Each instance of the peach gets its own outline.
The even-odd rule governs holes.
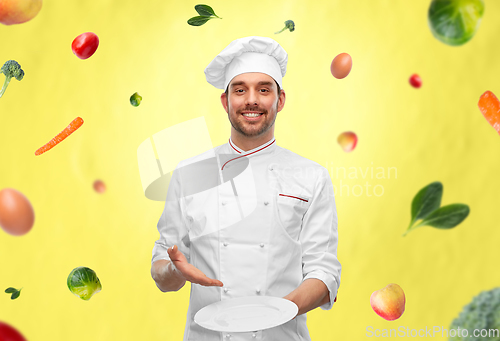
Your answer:
[[[405,296],[403,291],[401,287],[397,284],[391,283],[385,287],[372,293],[370,299],[370,303],[372,308],[378,315],[387,320],[390,321],[398,319],[403,313],[405,309]]]
[[[20,24],[28,21],[32,19],[37,15],[40,10],[42,6],[42,0],[0,0],[0,22],[5,25]]]

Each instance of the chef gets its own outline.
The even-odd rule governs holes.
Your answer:
[[[157,226],[160,236],[153,249],[151,274],[161,292],[176,291],[183,287],[187,281],[192,282],[184,341],[193,340],[220,341],[265,340],[270,341],[311,340],[306,323],[306,312],[318,307],[329,311],[335,301],[340,280],[341,266],[337,258],[337,216],[332,183],[328,172],[323,166],[277,145],[274,130],[277,113],[283,109],[286,99],[281,80],[286,72],[288,54],[275,40],[266,37],[250,36],[233,41],[209,63],[205,71],[207,82],[222,90],[221,101],[231,124],[231,134],[228,142],[204,153],[181,162],[172,174],[164,209]],[[290,300],[298,306],[298,314],[292,319],[276,327],[248,332],[219,332],[203,328],[194,321],[195,314],[201,309],[213,303],[246,296],[270,296]]]

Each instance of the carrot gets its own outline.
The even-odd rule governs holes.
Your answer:
[[[480,97],[478,104],[480,110],[483,115],[493,128],[500,134],[500,102],[494,94],[490,91],[485,91]]]
[[[77,117],[62,131],[46,144],[40,148],[35,152],[35,155],[40,155],[51,149],[59,143],[65,139],[80,127],[83,123],[84,122],[82,118],[78,117]]]

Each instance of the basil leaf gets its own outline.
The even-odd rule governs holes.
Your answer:
[[[423,219],[432,212],[436,210],[440,207],[443,191],[443,187],[442,183],[437,181],[430,184],[420,190],[414,198],[412,202],[412,207],[411,211],[412,215],[412,221],[410,227],[417,219]]]
[[[19,297],[20,295],[20,290],[18,291],[16,291],[12,294],[11,299],[13,300]]]
[[[6,289],[5,292],[6,293],[13,293],[17,291],[18,290],[12,287],[10,287]]]
[[[195,10],[201,15],[199,16],[208,16],[208,17],[213,15],[216,16],[215,12],[214,11],[210,6],[200,4],[195,6]]]
[[[450,205],[444,206],[436,210],[427,216],[427,218],[420,223],[419,226],[426,225],[442,229],[447,229],[452,228],[456,226],[462,222],[468,215],[470,211],[469,206],[464,204],[452,204]]]
[[[200,26],[204,24],[209,20],[211,19],[210,17],[202,16],[198,16],[196,17],[191,18],[186,22],[190,25],[195,26]]]

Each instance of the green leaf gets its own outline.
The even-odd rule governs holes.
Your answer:
[[[430,213],[436,210],[440,207],[443,190],[443,186],[441,182],[433,182],[420,190],[414,198],[412,202],[411,215],[412,213],[412,220],[410,226],[417,220],[426,218]]]
[[[20,291],[16,291],[12,294],[11,299],[13,300],[19,297],[20,296],[20,292],[22,291],[18,290]]]
[[[195,6],[195,10],[201,15],[199,16],[205,16],[209,17],[213,15],[213,16],[217,16],[214,11],[210,6],[200,4]]]
[[[209,20],[211,19],[211,17],[201,16],[197,16],[192,18],[191,18],[186,22],[190,25],[195,26],[200,26],[204,24]]]
[[[418,226],[422,226],[426,225],[442,229],[449,229],[454,227],[461,223],[469,214],[470,210],[469,206],[464,204],[451,204],[440,208],[428,215],[426,219],[421,222]]]
[[[18,290],[12,287],[10,287],[6,289],[5,292],[6,293],[13,293],[17,291]]]

